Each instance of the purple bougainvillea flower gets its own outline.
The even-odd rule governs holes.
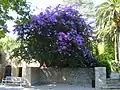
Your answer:
[[[83,55],[83,56],[87,62],[90,61],[91,52],[90,51],[87,47],[87,46],[89,43],[88,41],[90,40],[92,31],[92,27],[86,21],[86,20],[81,14],[78,10],[77,11],[73,5],[60,5],[60,4],[54,8],[50,7],[48,7],[43,11],[38,14],[40,15],[34,15],[32,16],[30,21],[26,24],[22,24],[20,27],[18,26],[15,27],[14,31],[18,33],[19,38],[26,44],[23,45],[27,45],[24,47],[27,48],[28,52],[27,53],[31,54],[26,56],[36,57],[37,52],[39,57],[35,58],[36,59],[40,58],[41,61],[41,59],[40,55],[43,56],[42,53],[47,53],[48,56],[49,55],[55,55],[52,53],[56,52],[61,53],[67,56],[67,55],[70,56],[77,58],[78,58]],[[82,52],[84,54],[79,54]],[[49,52],[51,53],[48,54],[48,51]],[[36,51],[33,53],[31,52]],[[93,37],[92,37],[93,39],[95,38]],[[23,53],[22,55],[24,55]],[[34,45],[35,44],[37,45]],[[33,56],[34,55],[36,56]]]
[[[76,41],[78,45],[82,45],[83,43],[83,37],[79,35],[76,36]]]
[[[60,41],[65,40],[67,40],[67,35],[65,33],[61,32],[59,32],[59,36],[58,37]]]

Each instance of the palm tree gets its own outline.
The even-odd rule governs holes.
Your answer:
[[[96,24],[97,28],[101,29],[98,31],[98,35],[101,36],[102,36],[103,40],[107,39],[105,38],[109,36],[109,39],[113,39],[114,41],[114,45],[115,57],[115,61],[118,61],[120,59],[119,55],[119,51],[118,46],[119,38],[120,22],[120,0],[107,0],[98,6],[97,7],[96,20]]]

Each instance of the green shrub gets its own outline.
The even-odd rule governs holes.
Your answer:
[[[116,60],[111,60],[113,61],[110,61],[111,66],[111,70],[114,72],[118,72],[119,74],[120,70],[120,61],[116,62],[114,61]]]

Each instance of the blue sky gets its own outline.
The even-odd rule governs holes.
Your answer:
[[[63,2],[63,0],[27,0],[27,2],[30,2],[33,9],[34,8],[35,9],[34,14],[37,14],[35,15],[40,14],[38,13],[42,10],[40,9],[45,9],[46,7],[51,5],[52,6],[56,6],[58,4],[62,4]],[[9,21],[7,22],[8,26],[8,28],[11,32],[14,28],[13,29],[14,22],[13,21]],[[105,0],[92,0],[94,1],[96,5],[98,5]],[[10,12],[10,13],[12,16],[17,17],[15,13],[14,12]],[[9,35],[16,38],[16,35],[13,35],[13,32],[12,32],[7,35]]]

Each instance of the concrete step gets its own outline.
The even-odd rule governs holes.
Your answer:
[[[112,86],[115,87],[113,86],[118,87],[120,86],[120,82],[119,84],[105,84],[108,86]]]
[[[120,79],[107,79],[106,82],[106,84],[120,84]]]
[[[106,80],[106,85],[101,88],[104,90],[104,89],[107,90],[112,90],[110,89],[115,90],[120,90],[120,79],[112,79],[110,78]]]
[[[102,87],[102,89],[106,89],[110,90],[111,89],[115,89],[116,90],[116,89],[119,90],[120,90],[120,86],[109,86],[105,85],[107,86]]]

